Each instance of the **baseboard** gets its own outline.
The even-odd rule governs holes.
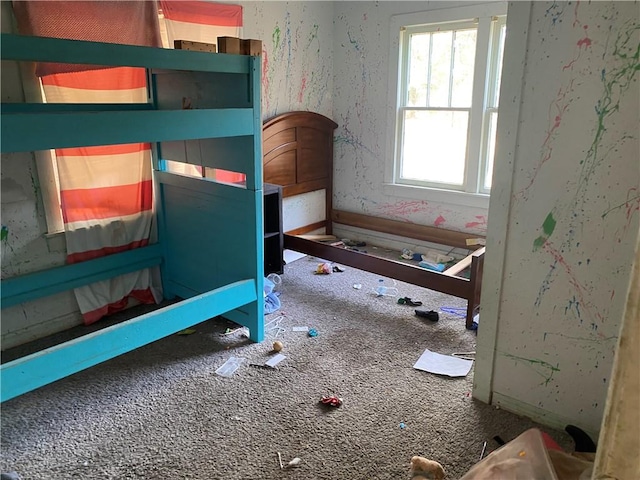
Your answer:
[[[576,425],[582,429],[596,442],[599,436],[599,432],[590,429],[577,423],[575,419],[571,419],[539,408],[497,392],[493,392],[492,397],[492,405],[500,407],[500,408],[515,414],[526,417],[541,424],[555,429],[564,430],[566,425]]]
[[[3,335],[1,340],[2,350],[6,350],[54,334],[58,333],[82,324],[82,318],[80,312],[76,311],[61,316],[56,318],[49,319],[40,323],[31,325],[25,328],[7,333]]]

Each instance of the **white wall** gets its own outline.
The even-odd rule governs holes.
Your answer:
[[[334,208],[425,225],[436,226],[483,235],[486,231],[487,209],[431,201],[426,198],[412,198],[386,194],[383,190],[387,152],[388,115],[391,105],[389,94],[389,69],[393,67],[390,61],[390,22],[393,15],[467,5],[478,2],[368,2],[335,2],[334,58],[334,101],[333,118],[339,126],[335,136]]]
[[[300,1],[284,2],[276,1],[260,2],[242,2],[244,22],[243,37],[263,40],[262,101],[263,119],[267,120],[280,114],[292,111],[312,111],[331,118],[333,107],[333,2],[321,1],[304,2]],[[286,231],[324,219],[324,195],[320,193],[283,199],[284,227]]]
[[[521,15],[508,17],[509,34],[514,40],[528,27],[522,57],[514,59],[512,74],[524,59],[524,82],[504,80],[513,87],[501,98],[521,101],[515,103],[502,101],[506,110],[519,109],[519,123],[499,125],[498,143],[514,140],[510,130],[517,125],[513,156],[499,149],[495,167],[504,173],[494,176],[487,243],[487,266],[483,295],[476,372],[474,395],[557,426],[573,423],[591,432],[599,431],[625,301],[638,226],[640,171],[638,59],[640,4],[631,2],[553,3],[533,2],[529,25],[518,25],[529,6],[521,3],[514,7]]]
[[[332,109],[332,53],[333,5],[327,2],[239,2],[243,7],[244,26],[243,37],[263,40],[263,119],[292,110],[312,110],[331,117]],[[2,279],[64,264],[66,255],[64,238],[60,235],[48,237],[40,187],[33,154],[2,155],[2,257]],[[2,310],[2,350],[82,323],[72,291]],[[15,64],[6,66],[2,65],[2,101],[19,102],[24,101],[19,72]],[[3,32],[11,31],[10,2],[1,2]]]

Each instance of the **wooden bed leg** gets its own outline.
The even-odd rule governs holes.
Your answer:
[[[485,247],[472,254],[472,259],[470,267],[470,285],[466,318],[466,329],[473,329],[473,321],[475,314],[479,311],[482,279],[484,259]]]

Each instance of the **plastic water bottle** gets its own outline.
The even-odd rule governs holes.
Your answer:
[[[385,296],[389,296],[393,297],[398,295],[398,289],[394,286],[396,285],[395,280],[392,279],[392,284],[387,280],[380,278],[376,286],[373,290],[374,294],[379,297]]]
[[[265,277],[273,283],[273,291],[276,292],[280,290],[280,287],[282,283],[282,279],[279,275],[275,273],[272,273]]]

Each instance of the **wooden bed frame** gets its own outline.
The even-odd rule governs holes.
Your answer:
[[[326,194],[326,211],[325,220],[286,232],[284,236],[284,248],[296,251],[437,291],[467,300],[466,328],[473,329],[473,318],[479,311],[482,275],[485,249],[467,245],[467,238],[479,238],[464,233],[337,210],[332,209],[333,185],[333,131],[338,125],[328,118],[314,112],[290,112],[273,118],[263,124],[263,139],[264,181],[283,186],[283,198],[324,189]],[[324,228],[327,234],[332,234],[332,222],[445,245],[452,247],[477,250],[453,266],[441,273],[424,269],[420,267],[306,239],[299,236],[303,234]],[[456,276],[467,268],[471,269],[469,279]]]

